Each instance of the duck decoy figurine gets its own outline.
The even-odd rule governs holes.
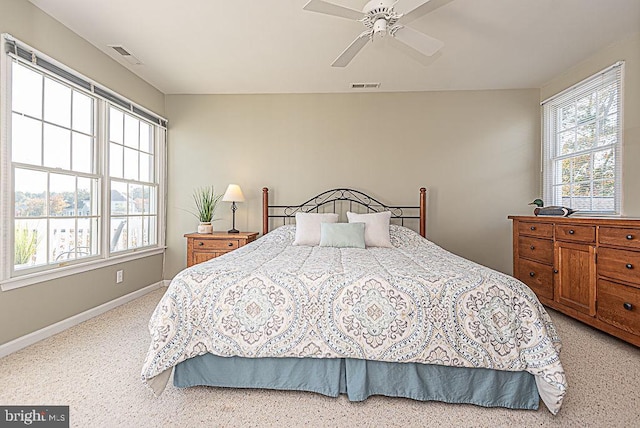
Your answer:
[[[535,205],[536,207],[534,210],[534,215],[539,216],[560,216],[567,217],[576,212],[577,210],[565,207],[559,206],[552,206],[544,207],[544,202],[540,199],[536,199],[528,205]]]

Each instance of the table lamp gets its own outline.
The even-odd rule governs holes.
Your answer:
[[[231,209],[233,214],[233,222],[232,229],[227,232],[229,233],[239,233],[239,230],[235,229],[235,213],[237,209],[236,202],[244,202],[245,198],[239,185],[234,184],[230,184],[226,190],[225,194],[223,196],[222,200],[228,202],[232,202]]]

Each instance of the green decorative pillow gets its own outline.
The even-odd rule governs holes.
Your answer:
[[[320,247],[326,247],[349,248],[365,248],[365,223],[321,223],[321,230]]]

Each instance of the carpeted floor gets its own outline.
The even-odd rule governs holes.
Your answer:
[[[446,427],[453,426],[493,427],[500,426],[523,427],[535,426],[616,427],[637,427],[640,423],[640,349],[551,311],[563,341],[562,359],[569,382],[569,390],[563,407],[557,416],[552,416],[541,402],[539,411],[517,411],[498,408],[484,408],[471,405],[453,405],[435,402],[417,402],[406,399],[372,397],[361,403],[350,403],[345,397],[331,398],[312,393],[210,388],[200,387],[181,390],[169,385],[161,397],[155,398],[140,380],[141,367],[149,344],[147,321],[165,289],[163,288],[0,360],[0,405],[70,405],[71,427],[130,427],[267,426],[284,427],[317,426],[339,427],[424,426]]]

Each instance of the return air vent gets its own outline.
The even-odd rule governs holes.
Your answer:
[[[380,83],[351,83],[351,89],[376,89],[380,87]]]
[[[124,46],[120,45],[107,45],[120,55],[124,59],[128,62],[134,65],[143,65],[143,63],[126,49]]]

